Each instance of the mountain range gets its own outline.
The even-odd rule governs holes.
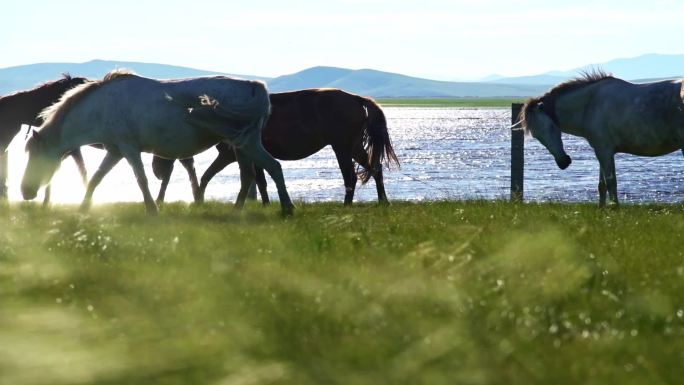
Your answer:
[[[484,82],[500,84],[528,84],[553,85],[576,76],[581,72],[599,68],[619,78],[637,82],[651,80],[680,78],[684,76],[684,55],[647,54],[632,58],[621,58],[602,63],[594,63],[564,71],[552,71],[537,75],[516,77],[506,77],[495,75],[479,80]]]
[[[617,59],[604,63],[592,64],[564,71],[553,71],[537,75],[517,77],[506,77],[494,75],[475,82],[454,82],[425,79],[370,69],[356,70],[332,67],[312,67],[296,73],[272,78],[260,76],[235,74],[162,64],[118,61],[94,60],[82,63],[40,63],[4,68],[0,69],[0,95],[29,88],[46,81],[56,79],[63,73],[99,79],[114,68],[127,68],[143,76],[158,78],[178,78],[215,75],[225,75],[267,81],[270,92],[280,92],[308,88],[339,88],[358,94],[376,97],[523,97],[541,94],[552,86],[575,76],[585,69],[600,68],[617,76],[629,80],[675,78],[684,75],[684,55],[668,55],[650,54],[628,59]]]

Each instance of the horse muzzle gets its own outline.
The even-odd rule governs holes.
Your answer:
[[[572,162],[570,156],[566,155],[564,157],[555,159],[558,166],[561,170],[564,170],[568,168]]]
[[[36,198],[38,190],[37,188],[33,188],[25,186],[22,186],[21,190],[22,194],[24,200],[32,200]]]

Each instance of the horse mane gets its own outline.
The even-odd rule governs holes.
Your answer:
[[[615,79],[613,75],[600,68],[592,68],[592,69],[581,71],[580,75],[557,85],[540,97],[531,98],[526,101],[523,106],[519,117],[519,121],[522,127],[524,127],[526,133],[528,133],[527,122],[527,117],[533,107],[543,103],[544,112],[549,116],[556,125],[559,124],[555,109],[556,101],[559,97],[568,93],[592,84],[608,79]]]
[[[75,79],[67,72],[63,73],[61,79],[46,81],[33,87],[32,89],[27,90],[23,90],[17,91],[7,95],[0,96],[0,100],[7,98],[23,95],[35,92],[40,90],[40,89],[52,86],[58,83],[71,81]]]
[[[94,90],[105,84],[120,78],[130,77],[135,75],[132,71],[125,69],[116,69],[106,74],[102,80],[88,80],[84,83],[66,91],[56,103],[44,109],[38,116],[43,119],[44,123],[41,127],[45,128],[57,124],[71,108],[85,96]],[[71,76],[66,73],[65,78]]]

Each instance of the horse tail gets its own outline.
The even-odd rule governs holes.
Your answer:
[[[366,111],[367,117],[362,139],[362,145],[364,150],[368,155],[370,166],[368,169],[362,167],[357,172],[358,176],[364,184],[370,179],[376,170],[380,170],[383,164],[390,170],[393,165],[400,168],[400,163],[396,155],[389,136],[385,115],[377,103],[372,99],[359,96],[361,102]]]
[[[221,116],[231,118],[237,120],[251,120],[255,115],[259,115],[258,120],[266,120],[270,114],[270,100],[268,91],[265,84],[259,81],[252,81],[252,99],[242,104],[225,106],[218,104],[215,105],[216,113]],[[218,103],[205,95],[200,98],[203,104],[207,104]]]

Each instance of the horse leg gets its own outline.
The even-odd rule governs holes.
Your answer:
[[[180,159],[180,163],[183,165],[187,172],[190,180],[194,201],[199,204],[202,201],[201,196],[200,189],[196,172],[194,165],[194,157],[189,157],[191,158]]]
[[[352,205],[357,179],[357,176],[355,172],[351,154],[347,151],[333,146],[334,151],[338,162],[339,167],[343,177],[345,188],[345,194],[344,205]]]
[[[262,168],[255,166],[255,179],[262,201],[262,205],[268,205],[270,202],[267,189],[267,184],[264,172]]]
[[[285,182],[280,163],[263,148],[260,137],[256,136],[250,140],[240,149],[236,149],[236,153],[251,159],[256,167],[259,167],[267,171],[276,185],[281,205],[283,215],[288,216],[292,216],[294,207],[285,186]]]
[[[157,205],[161,205],[164,202],[165,198],[165,193],[167,189],[168,185],[170,181],[170,173],[165,175],[164,175],[161,181],[160,189],[157,196],[156,201]]]
[[[88,181],[87,176],[87,171],[85,167],[83,156],[81,151],[79,147],[77,149],[73,151],[69,154],[73,159],[76,164],[77,167],[83,183],[85,185],[87,185]]]
[[[150,192],[148,183],[141,157],[141,153],[136,149],[125,147],[122,151],[125,158],[133,170],[139,187],[142,192],[147,214],[150,215],[157,215],[158,209],[156,204]]]
[[[161,205],[165,199],[165,195],[174,167],[175,159],[168,159],[154,156],[152,162],[152,167],[154,175],[161,181],[160,187],[156,201],[157,205]]]
[[[0,199],[4,200],[8,198],[7,178],[8,176],[8,152],[3,147],[0,151]]]
[[[244,207],[244,203],[250,189],[253,184],[255,174],[254,171],[254,166],[250,158],[238,151],[236,151],[238,164],[240,169],[240,177],[241,187],[236,200],[235,205],[235,209],[240,209]]]
[[[367,170],[370,170],[373,178],[375,182],[378,198],[379,203],[384,204],[389,204],[389,202],[385,191],[383,174],[381,165],[376,169],[371,169],[367,153],[362,150],[358,150],[354,156],[354,160],[360,165]]]
[[[254,179],[249,188],[247,194],[247,199],[252,200],[256,200],[257,198],[257,188],[256,184],[255,179]],[[256,170],[254,170],[254,173],[256,173]]]
[[[42,205],[43,208],[47,208],[49,205],[51,198],[51,184],[49,184],[45,187],[44,198]]]
[[[234,148],[230,145],[225,143],[219,143],[216,147],[219,152],[217,157],[204,173],[200,180],[199,194],[200,202],[204,201],[204,197],[207,185],[212,178],[219,172],[227,166],[237,160]]]
[[[603,208],[604,206],[605,208],[607,191],[606,183],[602,169],[601,171],[600,169],[599,176],[598,190],[599,194],[599,207]]]
[[[93,194],[95,189],[107,173],[121,160],[122,156],[118,151],[114,151],[108,150],[97,171],[94,173],[87,186],[85,195],[80,208],[81,211],[86,211],[90,208]]]
[[[603,174],[608,194],[609,204],[618,207],[619,205],[617,193],[617,183],[614,158],[614,151],[598,149],[595,152],[600,164],[600,169]]]

